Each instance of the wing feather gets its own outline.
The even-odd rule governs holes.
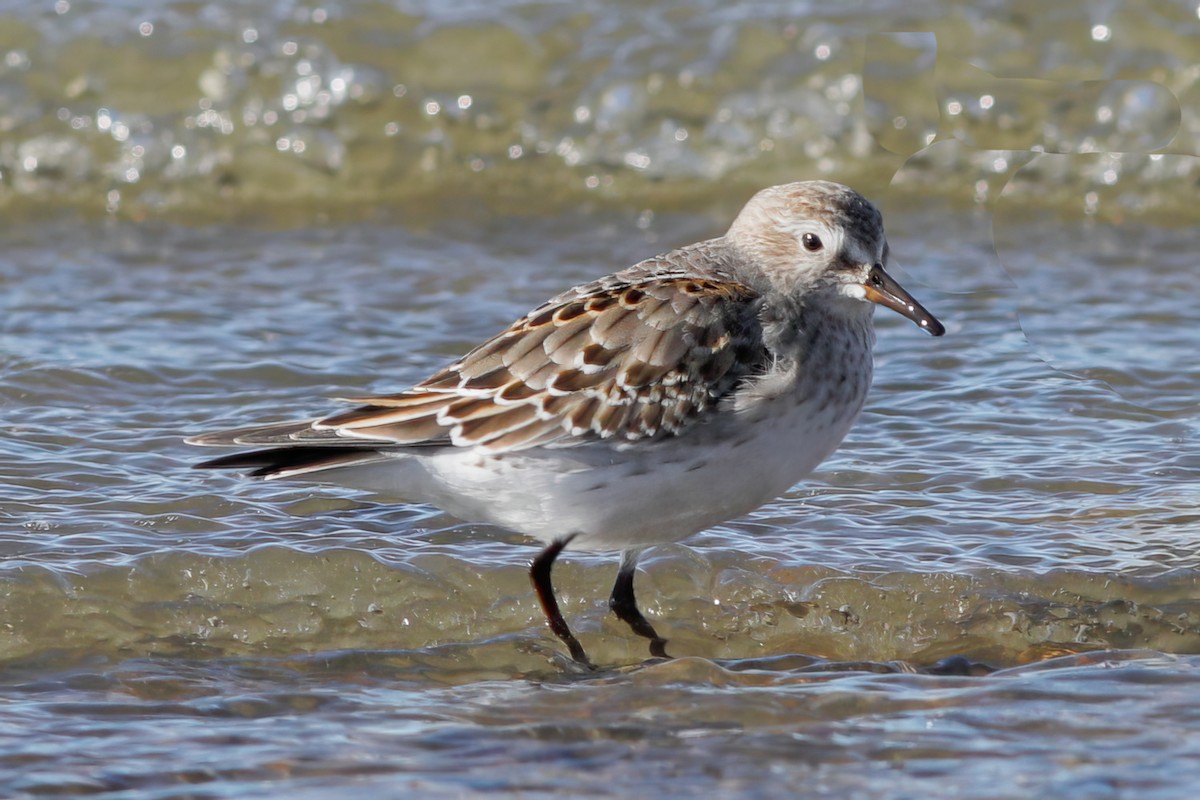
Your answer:
[[[730,279],[692,275],[683,270],[665,274],[649,261],[641,267],[576,288],[530,312],[505,331],[411,389],[395,394],[355,398],[356,408],[318,420],[280,424],[200,436],[190,441],[199,444],[265,444],[300,447],[348,444],[357,448],[427,445],[477,446],[499,452],[538,446],[568,447],[599,439],[627,442],[676,434],[713,409],[742,382],[762,372],[768,359],[762,336],[757,292]]]

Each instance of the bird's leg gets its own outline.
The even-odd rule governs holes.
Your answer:
[[[551,571],[554,560],[575,535],[573,534],[554,541],[548,546],[531,562],[530,577],[550,628],[555,635],[566,644],[574,661],[588,668],[594,668],[582,646],[573,634],[562,616],[557,604],[551,580]]]
[[[658,658],[670,658],[665,649],[666,640],[659,635],[638,609],[634,592],[634,576],[641,549],[631,549],[623,552],[621,565],[609,601],[610,608],[620,619],[628,624],[635,634],[650,640],[649,650],[652,656]]]

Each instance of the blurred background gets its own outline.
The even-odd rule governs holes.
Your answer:
[[[1200,486],[1197,237],[1200,140],[1200,6],[1195,2],[819,2],[621,1],[139,2],[135,0],[0,0],[0,795],[16,797],[344,797],[349,790],[422,796],[625,794],[722,797],[1183,797],[1200,781]],[[767,185],[817,177],[849,183],[882,206],[900,281],[948,325],[934,340],[895,315],[879,314],[875,386],[859,426],[813,478],[749,516],[647,554],[636,578],[640,602],[677,660],[645,664],[645,646],[606,610],[616,554],[567,552],[554,573],[565,615],[602,671],[576,675],[544,623],[525,574],[536,547],[508,532],[340,489],[194,472],[182,437],[210,429],[330,413],[330,397],[399,390],[419,380],[551,295],[678,245],[721,234],[748,196]],[[984,664],[975,676],[931,674],[950,656]]]
[[[542,215],[568,202],[667,208],[703,206],[720,194],[735,208],[747,193],[788,176],[832,176],[875,194],[891,182],[897,191],[967,203],[1006,199],[1056,211],[1116,218],[1135,212],[1193,217],[1199,130],[1196,4],[1181,2],[1068,4],[1029,2],[816,3],[538,2],[254,2],[197,3],[67,0],[33,3],[5,1],[0,39],[1,202],[9,216],[47,208],[134,219],[254,219],[281,224],[483,206]]]

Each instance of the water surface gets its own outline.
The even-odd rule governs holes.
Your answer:
[[[11,222],[0,230],[0,791],[7,796],[343,797],[348,789],[429,796],[610,794],[873,797],[1185,797],[1199,778],[1200,590],[1194,202],[1196,8],[1160,2],[1136,17],[998,3],[974,11],[932,2],[900,16],[885,3],[836,12],[794,5],[488,3],[449,12],[439,3],[191,6],[108,2],[1,6],[0,200]],[[936,340],[894,315],[879,315],[876,383],[859,426],[813,478],[749,516],[647,554],[636,581],[643,607],[678,659],[657,664],[605,607],[616,556],[567,553],[554,572],[565,614],[602,671],[578,675],[544,625],[525,573],[535,547],[515,534],[344,490],[196,472],[183,436],[214,428],[330,412],[332,396],[404,389],[555,292],[679,244],[720,233],[755,187],[821,175],[853,183],[882,205],[901,281],[948,325]],[[951,656],[988,666],[992,675],[935,675]],[[1010,83],[1034,75],[1067,88]]]

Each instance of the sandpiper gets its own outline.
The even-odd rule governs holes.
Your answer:
[[[609,606],[635,633],[650,640],[651,655],[666,658],[665,641],[637,608],[633,582],[639,555],[649,545],[675,541],[754,509],[798,483],[839,445],[863,407],[872,376],[873,312],[876,303],[900,313],[936,337],[945,328],[887,273],[889,251],[879,210],[861,195],[841,184],[811,180],[766,188],[751,198],[724,236],[674,250],[561,293],[427,379],[400,393],[347,399],[356,407],[327,417],[268,424],[195,436],[190,444],[258,448],[197,464],[199,468],[249,469],[256,477],[334,482],[390,495],[405,501],[431,503],[464,520],[495,524],[536,538],[546,545],[530,566],[531,579],[548,622],[578,664],[591,667],[587,654],[560,614],[551,582],[551,564],[566,546],[623,551]]]

